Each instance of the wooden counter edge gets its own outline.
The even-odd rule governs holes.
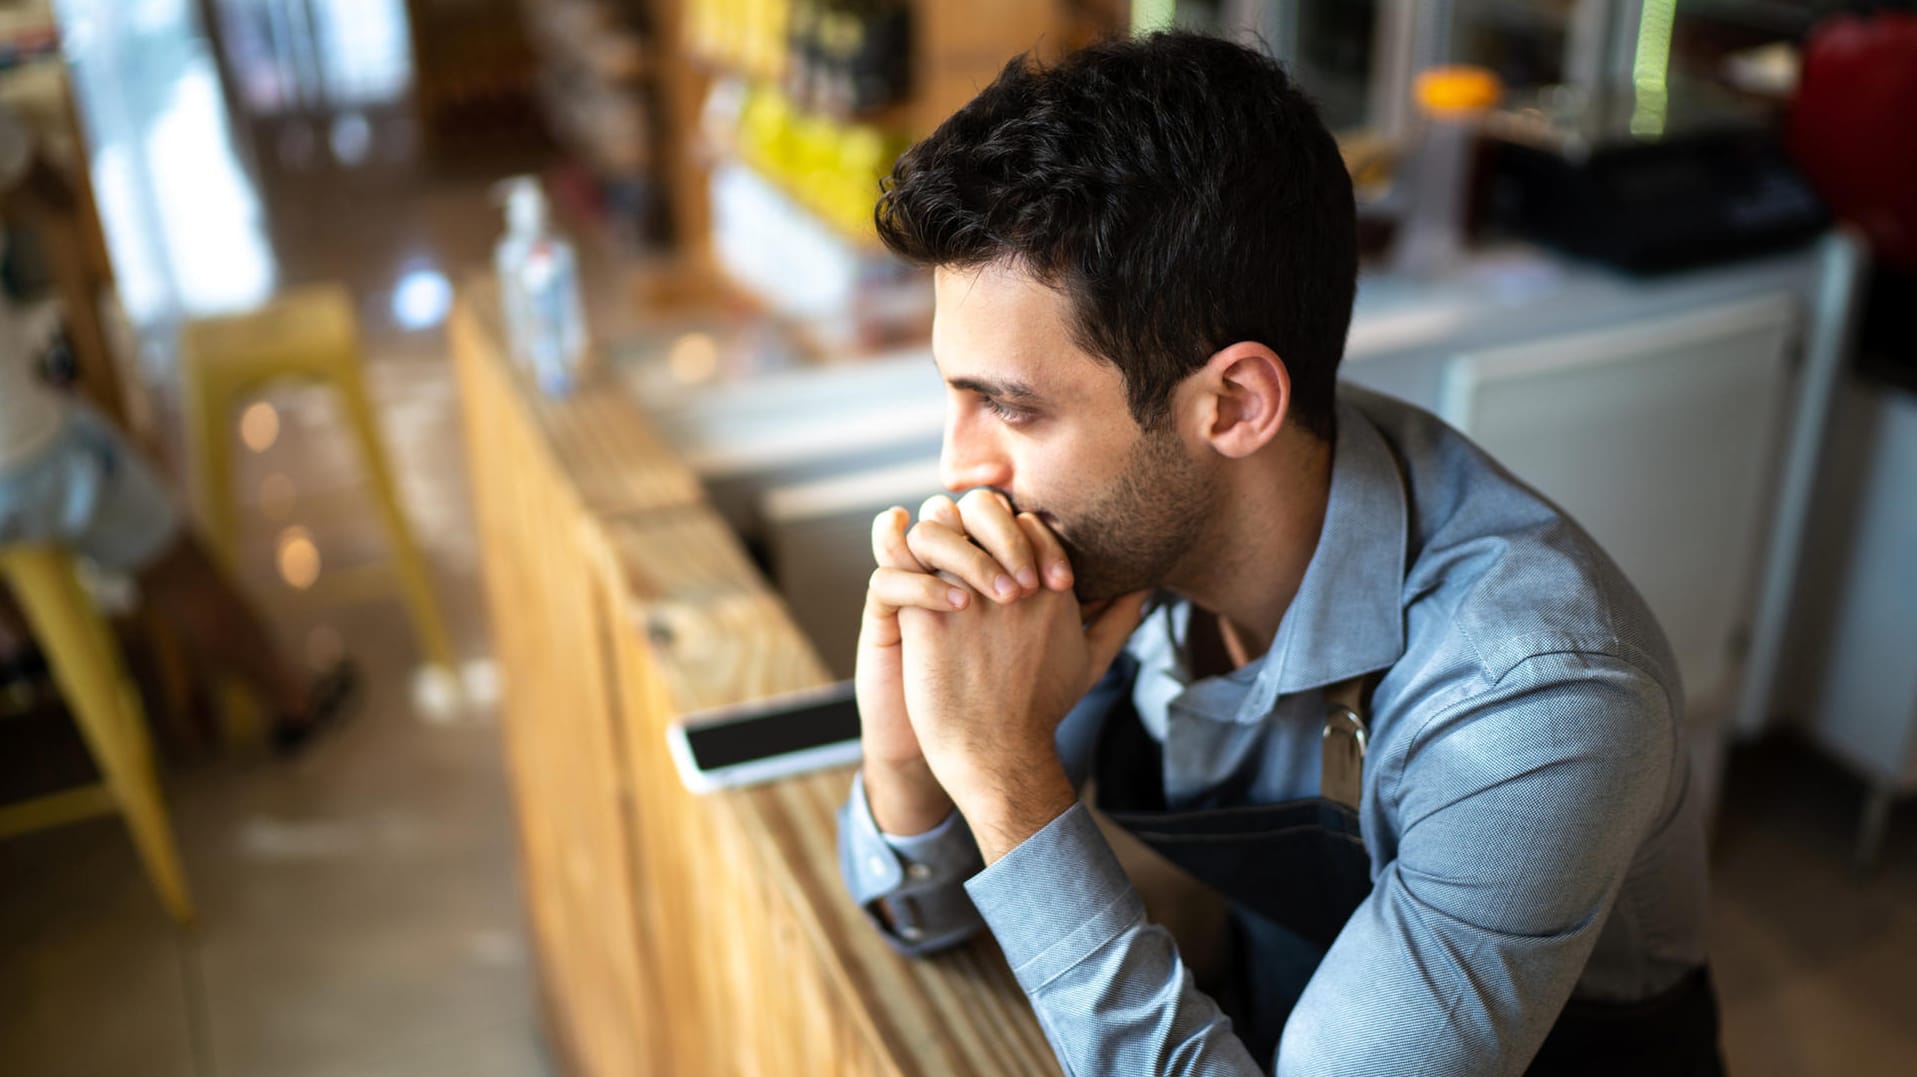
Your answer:
[[[714,814],[751,847],[773,876],[769,882],[782,896],[817,965],[845,1001],[868,1046],[900,1074],[963,1072],[1057,1072],[1056,1064],[1025,999],[988,935],[948,954],[916,960],[896,954],[850,902],[837,873],[835,812],[848,790],[850,768],[711,797]],[[566,403],[531,399],[531,382],[509,366],[499,338],[494,285],[483,275],[463,284],[450,327],[454,347],[474,350],[518,389],[517,418],[535,429],[553,473],[565,474],[568,461],[552,445],[555,416],[563,423],[570,411]],[[620,528],[664,510],[698,511],[700,500],[644,506],[593,504],[575,488],[572,496],[603,548]],[[763,615],[778,619],[772,634],[786,636],[809,657],[811,652],[775,597],[755,575],[740,584],[766,594]],[[650,431],[650,420],[620,386],[596,398],[604,422],[608,398],[624,401],[616,421]],[[824,680],[822,668],[813,657],[809,669],[775,688],[801,688]],[[637,466],[684,468],[677,460],[652,457]],[[692,702],[675,697],[673,707],[691,710]],[[707,698],[697,704],[714,705],[735,699]],[[630,630],[643,636],[643,623],[633,623]],[[966,1032],[966,1017],[979,1026]],[[809,825],[798,816],[810,811]]]

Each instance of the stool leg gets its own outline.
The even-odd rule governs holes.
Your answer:
[[[182,867],[167,818],[139,708],[105,626],[78,583],[67,558],[50,550],[8,550],[7,573],[35,634],[47,653],[53,676],[126,819],[137,850],[164,905],[179,923],[191,923],[193,911]]]
[[[239,578],[239,516],[234,494],[232,434],[226,425],[234,409],[235,390],[223,379],[191,361],[184,363],[186,423],[189,440],[189,463],[201,503],[204,536],[215,563],[235,580]],[[228,677],[216,677],[211,696],[228,742],[250,746],[263,742],[266,724],[260,705],[245,688]]]
[[[141,610],[139,621],[147,651],[150,655],[159,686],[165,721],[172,735],[185,743],[197,746],[205,741],[207,733],[195,725],[191,700],[193,688],[182,645],[174,631],[154,609],[146,607]]]
[[[1853,868],[1860,877],[1870,874],[1877,867],[1888,826],[1889,818],[1895,799],[1895,787],[1888,782],[1873,782],[1867,792],[1853,851]]]
[[[383,450],[371,406],[358,379],[336,386],[355,431],[363,462],[372,479],[401,590],[428,658],[451,676],[457,675],[450,639],[435,602],[426,567],[399,505],[396,490]]]
[[[191,362],[185,364],[185,401],[187,434],[189,439],[189,466],[194,474],[196,491],[200,498],[206,538],[218,564],[229,573],[236,572],[238,552],[238,516],[233,490],[232,432],[225,427],[234,406],[219,378],[201,371]]]
[[[220,677],[215,692],[222,731],[228,743],[246,748],[257,748],[265,743],[269,722],[259,701],[251,691],[238,681],[230,677]]]

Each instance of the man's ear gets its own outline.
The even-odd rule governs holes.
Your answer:
[[[1189,405],[1196,411],[1198,435],[1223,456],[1234,459],[1248,457],[1270,442],[1282,428],[1290,402],[1289,373],[1284,363],[1270,348],[1255,342],[1239,342],[1215,353],[1188,383],[1194,393]]]

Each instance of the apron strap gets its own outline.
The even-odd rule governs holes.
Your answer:
[[[1341,707],[1357,716],[1361,716],[1366,706],[1368,691],[1371,686],[1367,682],[1371,680],[1373,675],[1366,674],[1351,678],[1328,686],[1323,690],[1327,704]]]
[[[1097,782],[1088,781],[1082,791],[1084,802],[1145,904],[1149,918],[1167,928],[1201,987],[1212,990],[1231,961],[1232,940],[1229,928],[1229,901],[1215,889],[1174,864],[1126,828],[1098,810]],[[1325,688],[1326,716],[1323,730],[1322,797],[1355,810],[1360,796],[1367,727],[1363,715],[1377,675],[1368,673]]]

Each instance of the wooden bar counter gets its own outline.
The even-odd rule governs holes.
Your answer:
[[[835,817],[852,777],[848,768],[717,795],[696,796],[683,789],[664,745],[665,726],[683,712],[824,683],[825,671],[771,590],[625,388],[613,378],[594,379],[565,400],[545,399],[507,358],[492,283],[480,278],[463,289],[451,328],[494,638],[504,686],[503,729],[519,824],[522,868],[547,1023],[560,1065],[577,1075],[1022,1075],[1060,1072],[1026,1001],[989,936],[930,960],[895,955],[847,897],[837,874]]]

